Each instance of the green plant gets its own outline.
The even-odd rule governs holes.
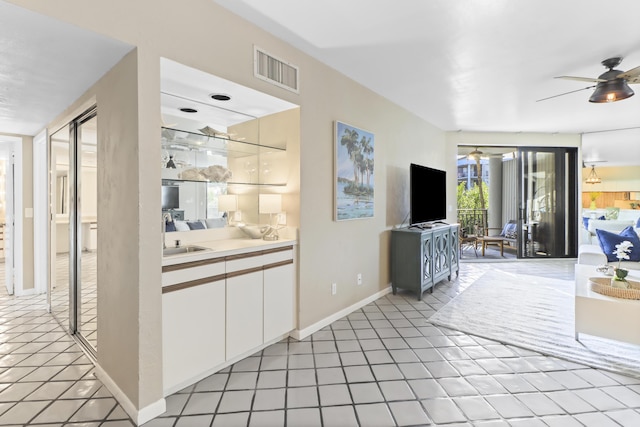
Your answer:
[[[470,189],[466,189],[465,183],[463,182],[458,185],[457,190],[457,201],[458,209],[484,209],[481,203],[479,187],[474,183]],[[482,186],[482,192],[485,200],[489,200],[489,194],[488,187],[486,184]]]

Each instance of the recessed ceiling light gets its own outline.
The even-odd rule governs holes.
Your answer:
[[[218,101],[228,101],[232,98],[230,96],[226,94],[215,93],[210,95],[211,98]]]
[[[187,113],[196,113],[199,111],[197,110],[192,108],[186,107],[182,108],[180,108],[180,111]]]

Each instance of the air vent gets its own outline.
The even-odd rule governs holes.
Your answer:
[[[299,94],[299,88],[298,67],[289,63],[283,61],[271,55],[259,48],[254,46],[254,75],[258,78],[269,82],[273,84]]]

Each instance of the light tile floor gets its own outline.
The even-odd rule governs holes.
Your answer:
[[[430,325],[426,319],[489,269],[567,279],[573,278],[573,261],[534,261],[498,263],[466,263],[462,265],[460,278],[450,283],[442,282],[419,303],[413,294],[388,295],[337,321],[303,341],[287,340],[273,345],[260,352],[169,397],[166,413],[145,425],[149,427],[168,426],[389,426],[432,425],[441,426],[640,426],[640,380],[608,373],[532,352]],[[131,422],[110,394],[94,377],[91,363],[44,309],[41,297],[17,298],[1,295],[0,300],[0,425],[78,426],[131,426]]]

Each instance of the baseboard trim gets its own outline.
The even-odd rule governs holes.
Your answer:
[[[137,409],[127,396],[117,385],[105,371],[96,363],[95,368],[96,376],[114,396],[114,397],[132,419],[137,426],[139,426],[157,417],[166,411],[166,402],[164,398],[162,398],[140,409]]]
[[[366,305],[391,292],[391,288],[390,286],[370,296],[323,319],[303,329],[297,329],[291,332],[290,336],[298,340],[302,340],[339,319]]]
[[[14,295],[19,297],[24,296],[28,296],[37,295],[38,293],[35,288],[25,289],[27,290],[21,289],[19,292],[15,286],[14,288]]]

